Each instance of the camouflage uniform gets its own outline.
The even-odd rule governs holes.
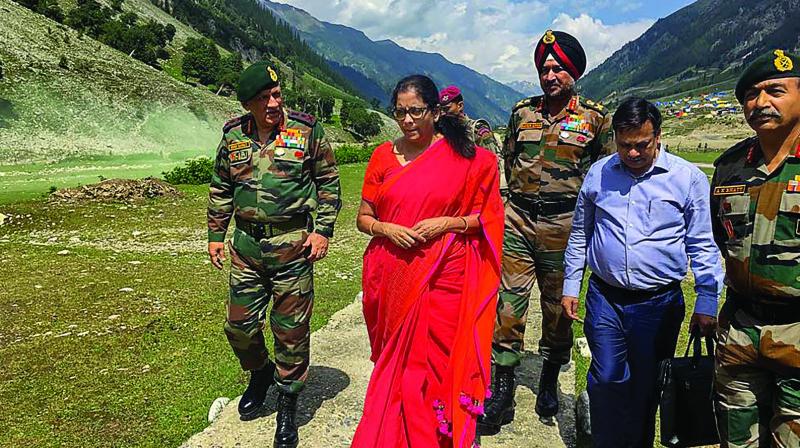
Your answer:
[[[723,447],[800,447],[800,185],[800,147],[770,174],[767,169],[757,138],[750,138],[733,147],[718,159],[712,185],[711,207],[715,238],[726,260],[727,300],[721,312],[715,383],[718,426]]]
[[[489,123],[483,119],[471,119],[465,115],[472,140],[477,145],[483,147],[489,150],[498,157],[498,167],[500,175],[500,191],[503,198],[507,198],[508,189],[504,171],[501,145],[493,132]]]
[[[295,393],[302,389],[308,371],[310,334],[309,323],[313,305],[313,266],[306,258],[308,253],[302,246],[311,230],[330,239],[340,205],[339,176],[332,148],[326,140],[322,126],[310,115],[284,110],[285,123],[277,127],[268,144],[260,146],[254,118],[249,114],[227,123],[223,129],[224,135],[218,148],[208,207],[208,238],[210,242],[223,242],[231,218],[235,218],[237,227],[229,246],[231,254],[230,292],[224,329],[233,350],[245,370],[260,369],[268,362],[268,355],[263,336],[264,316],[270,297],[274,300],[270,315],[270,325],[273,333],[276,366],[275,381],[287,392]],[[317,215],[312,225],[311,214],[314,210]]]
[[[502,277],[493,346],[493,359],[496,365],[512,367],[519,365],[530,296],[534,281],[538,279],[543,317],[540,352],[544,359],[556,364],[564,364],[569,361],[572,344],[571,320],[562,317],[561,296],[564,271],[563,261],[576,201],[585,174],[592,163],[602,156],[614,151],[611,139],[611,119],[602,106],[575,95],[564,110],[555,117],[549,117],[542,96],[525,99],[514,107],[510,120],[504,146],[505,171],[510,196],[506,208]]]

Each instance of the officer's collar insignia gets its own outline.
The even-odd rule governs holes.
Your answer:
[[[543,43],[547,44],[548,45],[553,44],[556,40],[556,38],[552,31],[553,30],[547,30],[543,38],[542,39]]]
[[[578,106],[580,103],[580,99],[578,95],[574,95],[570,101],[567,106],[567,109],[573,111],[573,112],[577,111]]]
[[[740,185],[734,185],[718,186],[714,188],[713,195],[716,196],[723,196],[741,194],[747,192],[747,187],[744,183]]]
[[[792,59],[785,55],[784,50],[775,50],[774,53],[775,57],[774,64],[776,68],[779,72],[784,72],[789,71],[793,69],[793,63]]]
[[[278,80],[278,76],[274,69],[268,65],[267,70],[270,77],[273,82],[277,82]]]
[[[252,144],[250,140],[239,140],[241,141],[236,141],[232,143],[228,146],[229,151],[235,151],[237,150],[250,148]]]
[[[280,133],[276,140],[276,146],[279,147],[295,149],[305,149],[306,139],[299,129],[290,128],[282,131]]]

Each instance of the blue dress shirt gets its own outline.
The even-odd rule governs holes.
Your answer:
[[[565,255],[565,278],[563,288],[563,295],[578,297],[586,262],[592,271],[608,284],[629,290],[654,290],[685,277],[689,258],[695,278],[696,301],[695,312],[716,317],[718,299],[722,289],[724,275],[719,251],[713,239],[709,203],[710,186],[706,175],[692,164],[661,149],[652,167],[642,176],[637,177],[630,173],[616,153],[595,163],[588,171],[578,197],[571,233]]]

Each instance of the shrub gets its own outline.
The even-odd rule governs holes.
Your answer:
[[[368,162],[375,148],[374,146],[343,145],[336,147],[334,151],[337,164],[348,164],[364,162]]]
[[[178,166],[167,172],[162,173],[165,180],[171,184],[191,184],[196,185],[209,184],[212,179],[212,175],[214,167],[214,160],[207,157],[200,157],[186,160],[183,166]]]

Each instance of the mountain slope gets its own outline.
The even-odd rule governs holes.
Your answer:
[[[653,98],[673,94],[700,87],[728,88],[734,84],[744,65],[765,51],[776,48],[797,49],[800,44],[800,0],[700,0],[658,21],[640,37],[624,46],[579,82],[582,92],[596,99],[612,100],[633,93]]]
[[[456,84],[463,90],[468,115],[486,118],[497,124],[506,122],[510,108],[524,95],[505,85],[462,65],[452,63],[439,54],[408,50],[391,41],[372,41],[362,32],[345,26],[319,21],[303,10],[287,5],[260,0],[262,5],[296,29],[302,38],[330,61],[335,61],[332,66],[366,96],[376,98],[385,105],[396,82],[405,75],[421,72],[431,77],[440,88],[450,84]]]
[[[0,0],[0,58],[4,65],[4,77],[0,82],[0,158],[4,164],[22,162],[59,160],[76,156],[142,153],[164,154],[173,151],[197,150],[198,154],[213,150],[219,137],[219,122],[240,109],[238,103],[177,81],[164,72],[159,71],[72,29],[44,17],[8,0]]]

